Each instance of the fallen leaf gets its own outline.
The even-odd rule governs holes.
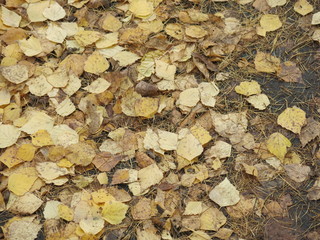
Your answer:
[[[32,186],[37,179],[37,173],[34,167],[26,167],[11,174],[8,178],[8,189],[15,194],[19,196],[23,195],[30,190]]]
[[[246,95],[244,96],[249,96],[257,94],[260,94],[261,92],[260,84],[257,82],[253,80],[254,81],[246,81],[239,83],[241,84],[235,87],[235,91],[239,94]]]
[[[269,151],[269,152],[273,154],[281,160],[283,160],[284,159],[287,152],[287,147],[291,147],[291,143],[290,140],[280,133],[277,132],[270,135],[267,141],[267,148]]]
[[[308,193],[307,196],[309,200],[319,200],[320,198],[320,180],[318,177],[314,183],[312,187],[307,190]]]
[[[29,3],[27,9],[27,13],[28,17],[31,22],[42,22],[46,20],[47,18],[43,15],[43,11],[50,6],[50,1],[42,1],[38,2],[33,2]]]
[[[230,206],[234,205],[240,201],[240,197],[239,192],[235,187],[235,186],[231,184],[227,177],[224,180],[215,187],[211,191],[209,194],[209,198],[216,203],[221,207]]]
[[[295,11],[300,14],[304,16],[312,12],[314,8],[313,7],[307,0],[298,0],[294,5],[294,11]]]
[[[150,219],[152,215],[152,205],[151,207],[152,202],[150,199],[146,198],[142,197],[144,198],[139,199],[139,201],[131,208],[131,212],[133,219],[138,220],[143,220]]]
[[[190,133],[188,134],[178,141],[177,152],[178,155],[190,161],[201,154],[203,152],[203,148],[200,142],[199,141],[193,134]]]
[[[146,0],[137,0],[135,1],[131,1],[129,5],[129,11],[131,11],[134,15],[135,16],[141,18],[145,18],[152,14],[153,12],[153,6],[152,2],[150,2]]]
[[[305,165],[299,164],[287,164],[285,165],[284,166],[284,170],[285,168],[287,175],[288,173],[289,178],[298,183],[304,182],[308,177],[311,172],[311,171],[310,167]]]
[[[37,148],[35,147],[31,144],[23,144],[18,148],[17,152],[16,157],[23,161],[32,161],[35,155]]]
[[[293,82],[304,83],[304,82],[302,78],[302,73],[295,63],[290,61],[285,61],[287,62],[281,63],[279,70],[278,68],[277,76],[286,82]]]
[[[312,15],[312,20],[311,24],[313,25],[317,25],[320,24],[320,12],[318,12]]]
[[[280,59],[271,55],[267,53],[259,52],[257,52],[254,62],[255,66],[255,68],[258,72],[262,72],[271,73],[278,71],[280,67]]]
[[[257,94],[259,95],[254,95],[247,98],[246,100],[255,108],[259,110],[263,110],[267,108],[270,104],[270,102],[268,96],[264,94]]]
[[[141,57],[136,54],[128,51],[122,51],[119,53],[115,54],[112,58],[117,61],[118,61],[120,66],[122,67],[130,65],[137,61]]]
[[[200,96],[198,88],[188,88],[180,93],[179,98],[177,101],[177,104],[189,107],[194,107],[199,102],[200,98]]]
[[[84,69],[87,72],[95,74],[99,74],[102,73],[108,69],[110,65],[109,63],[104,56],[102,56],[99,52],[95,52],[89,56],[85,62]]]
[[[42,226],[37,219],[36,221],[34,216],[32,217],[25,217],[19,218],[17,217],[12,219],[12,221],[7,222],[7,223],[4,228],[6,229],[5,234],[5,239],[12,240],[22,239],[27,240],[32,240],[36,239],[38,234],[42,227]]]
[[[92,217],[88,216],[87,218],[83,219],[80,220],[79,225],[83,231],[87,234],[90,234],[95,235],[99,233],[104,227],[104,221],[102,218],[98,217]]]
[[[20,24],[22,17],[13,11],[8,10],[8,9],[3,6],[1,6],[1,19],[5,25],[18,28]]]
[[[65,220],[68,221],[72,221],[74,216],[73,211],[72,209],[67,206],[63,204],[59,204],[58,207],[58,214],[60,218]]]
[[[75,40],[77,41],[79,45],[84,47],[92,44],[99,40],[101,38],[102,34],[96,31],[89,31],[83,30],[81,31],[80,31],[74,35]]]
[[[66,13],[64,9],[57,2],[53,1],[54,2],[51,2],[49,6],[44,9],[42,13],[44,17],[52,21],[57,21],[64,18],[66,15]]]
[[[207,31],[200,26],[194,25],[190,25],[192,26],[187,26],[185,30],[185,34],[190,37],[198,39],[198,38],[202,38],[206,36],[208,33]]]
[[[300,134],[300,133],[302,126],[304,126],[306,122],[306,113],[302,110],[301,109],[296,107],[291,107],[293,108],[288,108],[286,109],[278,116],[277,123],[283,127],[284,128],[293,132],[294,133]]]
[[[159,140],[158,140],[160,148],[166,151],[168,151],[177,150],[178,140],[178,136],[176,133],[172,133],[167,131],[164,131],[159,129],[157,132],[158,134]]]
[[[28,215],[32,214],[40,208],[43,203],[43,201],[33,194],[27,192],[27,193],[20,197],[17,196],[13,194],[10,194],[9,200],[7,204],[7,210],[16,214],[19,214]]]
[[[32,36],[27,39],[19,40],[18,42],[21,49],[24,54],[29,57],[35,56],[41,53],[43,50],[39,39]]]
[[[302,127],[301,132],[299,137],[301,142],[302,146],[303,147],[312,140],[316,138],[318,136],[319,138],[320,134],[320,123],[312,118],[308,118],[304,127]]]
[[[262,16],[260,20],[260,26],[267,32],[274,31],[282,27],[282,22],[280,20],[278,15],[268,14],[266,14]]]
[[[200,229],[205,230],[213,231],[217,231],[226,223],[227,219],[223,213],[216,208],[212,207],[209,208],[201,214],[200,219]]]
[[[17,64],[18,65],[7,66],[2,68],[1,71],[2,74],[4,78],[10,82],[15,84],[19,84],[25,81],[29,78],[28,73],[28,69],[25,65],[21,65]]]
[[[162,172],[157,165],[158,164],[152,164],[138,171],[138,178],[140,185],[140,191],[143,192],[153,185],[157,184],[161,181],[163,177],[163,173]]]
[[[115,225],[119,224],[122,222],[129,207],[129,206],[123,203],[116,201],[110,201],[105,203],[103,209],[101,213],[103,218],[109,223]]]
[[[272,8],[279,6],[282,6],[286,4],[286,0],[266,0],[267,4]]]
[[[200,95],[200,99],[202,104],[209,107],[214,107],[216,102],[215,95],[216,97],[219,93],[219,89],[215,84],[214,82],[201,82],[198,87]]]
[[[157,98],[143,97],[137,100],[136,100],[134,108],[136,117],[137,116],[141,116],[147,118],[155,117],[153,116],[157,113],[159,104],[159,99]]]
[[[15,144],[19,137],[21,132],[20,131],[19,129],[14,126],[5,124],[1,124],[0,127],[0,148],[5,148]]]

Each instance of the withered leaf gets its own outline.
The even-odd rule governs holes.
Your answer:
[[[121,160],[125,158],[125,156],[123,155],[116,154],[116,155],[106,152],[99,152],[94,158],[92,162],[100,171],[108,172],[114,168]]]

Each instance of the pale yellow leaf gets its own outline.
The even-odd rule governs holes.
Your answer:
[[[266,14],[262,16],[260,20],[260,26],[268,32],[270,31],[274,31],[282,27],[282,24],[280,20],[278,15],[268,14]]]
[[[111,83],[106,80],[103,78],[98,78],[89,85],[88,86],[83,88],[85,90],[91,93],[98,94],[103,92],[109,88],[111,84]]]
[[[18,139],[20,135],[20,130],[14,126],[5,124],[0,124],[0,148],[5,148],[15,144]]]
[[[51,1],[49,6],[44,9],[42,14],[43,14],[44,17],[52,21],[56,21],[62,19],[66,16],[66,13],[64,9],[59,5],[60,4],[54,1]]]
[[[268,96],[264,94],[257,94],[259,95],[254,95],[249,97],[246,99],[253,107],[257,109],[262,110],[266,109],[269,104],[270,106],[270,102]]]
[[[49,82],[48,84],[47,78],[43,75],[38,76],[38,77],[30,79],[27,83],[30,92],[36,96],[43,96],[50,92],[53,88],[53,87]]]
[[[133,0],[132,2],[131,0],[129,7],[129,11],[131,11],[136,17],[143,18],[147,17],[153,13],[153,6],[152,2],[146,1],[148,0]]]
[[[172,133],[167,131],[164,131],[159,129],[157,132],[158,132],[160,148],[166,151],[176,150],[177,148],[178,140],[178,136],[176,133]]]
[[[76,109],[73,103],[70,99],[71,98],[66,97],[65,99],[56,106],[56,111],[58,115],[65,117],[63,116],[68,116],[73,113]]]
[[[11,193],[10,196],[9,200],[7,204],[7,210],[14,213],[19,214],[28,215],[32,214],[42,206],[43,201],[33,194],[29,193],[24,194],[23,196],[19,197]]]
[[[54,123],[54,119],[45,113],[37,111],[30,111],[32,112],[28,112],[26,115],[27,120],[20,129],[20,130],[29,134],[33,134],[39,130],[45,130],[50,131],[53,127]]]
[[[104,227],[104,220],[100,217],[92,217],[88,216],[87,218],[83,219],[81,219],[80,223],[79,221],[79,225],[81,228],[85,233],[95,235],[99,233]]]
[[[210,107],[214,107],[216,102],[215,95],[216,97],[219,93],[219,90],[217,86],[216,86],[214,82],[201,82],[198,87],[200,94],[201,103],[206,106]]]
[[[184,212],[183,215],[197,215],[202,213],[204,209],[203,207],[203,203],[200,201],[189,201],[187,204]]]
[[[62,43],[67,36],[67,34],[65,30],[55,24],[51,23],[48,28],[46,32],[46,38],[51,41],[57,43]]]
[[[312,12],[314,8],[307,0],[298,0],[294,5],[294,11],[295,11],[300,14],[304,16]]]
[[[217,209],[218,208],[211,207],[210,208],[203,212],[200,217],[200,229],[205,230],[210,230],[217,231],[226,223],[227,219],[222,212]]]
[[[83,30],[81,31],[80,31],[74,35],[75,40],[79,43],[79,45],[84,47],[94,43],[99,40],[102,36],[102,34],[96,31],[89,31]]]
[[[235,91],[239,94],[246,95],[244,96],[249,96],[257,94],[260,94],[261,92],[260,84],[257,82],[253,80],[251,81],[246,81],[239,83],[241,84],[235,87]]]
[[[37,149],[36,147],[35,147],[31,144],[22,144],[18,149],[16,157],[23,161],[32,161],[34,157],[35,153]]]
[[[177,103],[177,105],[181,105],[189,107],[194,107],[198,103],[200,99],[199,92],[198,88],[188,88],[180,93]]]
[[[116,45],[118,42],[118,37],[119,33],[118,32],[114,32],[112,33],[104,34],[95,44],[97,48],[107,48]]]
[[[31,57],[40,54],[43,50],[39,39],[32,36],[27,39],[19,40],[19,45],[21,49],[26,56]]]
[[[203,152],[203,148],[201,144],[197,138],[193,135],[193,134],[189,133],[188,134],[181,139],[182,140],[179,140],[177,148],[177,154],[180,156],[185,158],[190,161],[201,154]]]
[[[104,30],[114,32],[118,31],[122,26],[122,22],[117,18],[111,14],[108,13],[103,19],[102,22],[101,26]]]
[[[40,2],[30,3],[27,8],[27,13],[28,17],[31,22],[42,22],[46,20],[47,18],[43,15],[43,11],[48,7],[50,6],[50,1],[38,1]]]
[[[162,78],[164,79],[173,81],[175,77],[176,67],[175,65],[171,65],[163,61],[159,60],[155,60],[156,68],[155,70],[156,74],[157,77]]]
[[[28,66],[16,64],[18,65],[6,66],[8,67],[2,67],[1,72],[3,77],[10,82],[13,83],[17,84],[21,83],[25,81],[29,78],[28,73],[28,68],[26,67]]]
[[[212,140],[212,138],[209,132],[200,125],[196,124],[190,128],[190,132],[195,136],[202,145],[204,145]]]
[[[141,193],[148,189],[150,187],[154,185],[159,183],[163,178],[163,174],[161,170],[159,168],[156,163],[155,163],[139,170],[138,173],[138,178],[140,185],[140,189]]]
[[[13,27],[19,27],[22,17],[13,11],[8,10],[8,9],[3,6],[1,6],[1,19],[5,25]]]
[[[306,124],[306,113],[302,110],[301,109],[296,107],[291,107],[293,108],[288,108],[286,109],[278,116],[277,123],[283,127],[293,132],[294,133],[300,134],[300,133],[302,126]]]
[[[266,0],[267,4],[272,8],[279,6],[281,6],[285,5],[287,0]]]
[[[184,30],[181,24],[175,23],[170,23],[168,24],[167,24],[165,28],[165,32],[170,36],[178,40],[182,40],[184,36]]]
[[[201,38],[205,37],[208,33],[207,31],[200,26],[196,25],[192,25],[187,27],[186,26],[185,32],[187,36],[194,38]]]
[[[209,194],[209,198],[216,203],[221,207],[230,206],[234,205],[240,201],[240,197],[239,192],[234,185],[232,185],[228,179],[229,178],[225,178],[224,180],[215,187],[213,189]]]
[[[137,60],[141,58],[136,54],[128,51],[123,51],[117,54],[112,57],[114,60],[118,61],[120,66],[122,67],[130,65],[137,61]]]
[[[47,201],[43,211],[43,215],[45,219],[59,219],[59,217],[58,206],[62,203],[58,201],[48,200],[50,201]]]
[[[79,142],[79,136],[77,132],[69,127],[68,125],[62,124],[63,125],[58,125],[49,130],[50,135],[55,145],[67,146],[73,144],[75,144]]]
[[[318,12],[312,15],[312,20],[311,24],[313,25],[317,25],[320,24],[320,12]]]
[[[15,194],[19,196],[23,195],[30,190],[32,186],[37,179],[37,174],[34,167],[28,167],[27,168],[23,168],[22,170],[12,173],[8,178],[8,189]]]
[[[53,142],[49,133],[45,130],[38,130],[38,131],[31,135],[32,143],[34,146],[38,146],[41,147],[46,146],[53,145]]]
[[[66,87],[68,83],[69,79],[69,78],[66,71],[63,69],[58,69],[52,74],[48,76],[47,75],[47,80],[52,86],[57,88]]]

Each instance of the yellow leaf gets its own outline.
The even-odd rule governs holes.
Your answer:
[[[286,0],[266,0],[267,4],[272,8],[278,6],[282,6],[286,4]]]
[[[30,3],[27,8],[27,12],[28,18],[29,18],[31,22],[42,22],[46,20],[47,18],[43,15],[43,11],[50,5],[50,1],[38,1],[40,2]]]
[[[103,18],[101,26],[104,30],[114,32],[118,31],[122,26],[122,25],[121,21],[117,18],[110,14],[108,14]]]
[[[312,25],[316,25],[320,24],[320,12],[318,12],[312,15],[312,19],[311,23]]]
[[[144,117],[149,118],[153,117],[157,112],[159,103],[159,99],[157,98],[144,97],[139,99],[135,102],[135,112],[136,116],[140,116]]]
[[[35,153],[37,149],[31,144],[24,144],[20,146],[17,152],[17,158],[18,158],[24,161],[32,161],[34,157]]]
[[[73,210],[67,206],[63,204],[59,204],[61,205],[58,205],[58,211],[59,217],[67,221],[72,221],[74,216]]]
[[[98,52],[94,52],[93,54],[89,56],[85,62],[84,69],[87,72],[95,74],[99,74],[102,73],[108,69],[110,65],[109,64],[109,63],[104,56],[103,56]]]
[[[105,203],[109,201],[113,201],[116,199],[113,196],[108,193],[106,189],[98,189],[100,190],[91,193],[92,199],[96,204]]]
[[[209,132],[201,126],[199,125],[194,125],[194,126],[190,128],[191,133],[199,140],[199,142],[203,145],[211,141],[212,139],[212,138]]]
[[[105,221],[100,217],[90,217],[90,216],[88,217],[80,220],[79,224],[81,228],[86,234],[90,234],[95,235],[99,233],[104,227]],[[85,239],[89,240],[92,239],[92,240],[97,238],[84,238],[82,235],[81,239]]]
[[[70,99],[71,98],[66,97],[66,99],[61,102],[57,105],[56,106],[56,110],[57,114],[59,114],[61,116],[67,116],[73,113],[76,109],[73,103]]]
[[[87,31],[83,30],[74,35],[75,40],[77,41],[79,45],[84,47],[94,43],[100,39],[102,35],[101,34],[101,33],[94,31]]]
[[[117,201],[108,201],[110,202],[106,202],[103,208],[102,213],[102,217],[108,222],[113,225],[120,224],[125,217],[125,215],[129,207],[125,204]]]
[[[4,78],[10,82],[13,83],[17,84],[21,83],[25,81],[29,78],[28,73],[28,69],[25,65],[21,65],[17,64],[18,65],[14,65],[1,68],[1,72]]]
[[[294,11],[295,11],[300,14],[304,16],[307,15],[307,14],[312,12],[314,8],[313,7],[307,0],[298,0],[294,5]]]
[[[217,96],[219,92],[219,88],[216,86],[214,82],[203,82],[199,84],[198,88],[200,93],[200,98],[203,105],[210,107],[214,107],[216,102],[215,97],[216,96]]]
[[[20,170],[11,174],[8,178],[8,189],[15,194],[19,196],[23,195],[30,190],[32,186],[37,179],[37,174],[35,168],[31,167],[27,167]]]
[[[280,20],[278,15],[268,14],[266,14],[262,16],[260,20],[260,26],[268,32],[270,31],[274,31],[278,29],[282,26],[282,24]]]
[[[306,113],[302,110],[301,109],[296,107],[291,107],[293,108],[288,108],[286,109],[278,116],[277,123],[288,130],[292,131],[294,133],[300,134],[301,129],[304,124],[305,126],[306,120]]]
[[[290,140],[280,133],[276,132],[271,135],[267,141],[267,149],[268,149],[270,153],[274,154],[275,156],[281,160],[283,160],[284,159],[287,152],[287,147],[290,147],[291,145],[291,144]]]
[[[257,94],[260,94],[261,92],[260,84],[258,82],[254,81],[243,81],[245,82],[241,82],[240,85],[239,85],[235,87],[235,91],[239,94],[246,95],[244,96],[249,96]]]
[[[188,134],[178,142],[177,150],[177,154],[182,157],[185,158],[190,161],[201,154],[203,152],[203,148],[200,142],[199,141],[193,134],[190,133]]]
[[[47,80],[47,78],[43,75],[38,76],[38,77],[30,79],[27,83],[30,93],[40,97],[45,95],[51,91],[53,87]]]
[[[89,84],[88,86],[83,88],[85,90],[91,93],[98,94],[103,92],[109,88],[111,84],[111,83],[106,80],[103,78],[99,78]]]
[[[257,52],[254,62],[255,65],[255,69],[260,72],[272,73],[277,71],[280,67],[280,59],[276,57],[269,55],[271,54],[261,52]]]
[[[7,148],[0,156],[0,161],[4,164],[9,168],[13,168],[12,167],[17,165],[23,162],[23,161],[17,158],[16,155],[17,151],[17,147],[15,146],[14,146]]]
[[[51,41],[57,43],[62,43],[67,36],[67,32],[63,29],[55,24],[50,23],[48,28],[46,32],[46,38]]]
[[[141,58],[136,54],[128,51],[123,51],[113,56],[113,59],[119,62],[119,65],[122,67],[130,65],[137,61],[137,60]]]
[[[180,93],[179,98],[177,102],[177,105],[181,105],[189,107],[194,107],[198,103],[200,99],[199,92],[198,88],[188,88]]]
[[[129,7],[129,11],[131,11],[136,17],[143,18],[147,17],[153,13],[153,6],[152,2],[146,1],[148,0],[133,0],[132,2],[131,0]]]
[[[170,23],[168,24],[167,24],[165,28],[165,32],[170,36],[178,40],[182,40],[184,36],[184,30],[181,24],[175,23]]]
[[[192,26],[188,26],[185,30],[186,35],[193,38],[202,38],[204,37],[209,33],[201,27],[196,25],[190,25]]]
[[[178,135],[175,133],[167,132],[169,131],[158,130],[159,141],[158,139],[158,141],[160,145],[160,148],[166,151],[176,150],[177,148],[178,139]]]
[[[19,45],[24,54],[29,57],[34,56],[39,54],[43,51],[42,48],[40,41],[40,40],[32,36],[27,40],[25,39],[19,41]]]

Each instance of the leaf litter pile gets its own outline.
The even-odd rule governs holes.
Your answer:
[[[152,240],[267,239],[271,240],[320,239],[320,177],[319,173],[320,161],[319,141],[320,133],[320,83],[320,2],[316,0],[133,0],[126,1],[88,0],[49,1],[26,0],[2,0],[0,24],[1,40],[0,95],[0,159],[1,163],[0,202],[1,238],[12,240],[55,239],[123,239]]]

